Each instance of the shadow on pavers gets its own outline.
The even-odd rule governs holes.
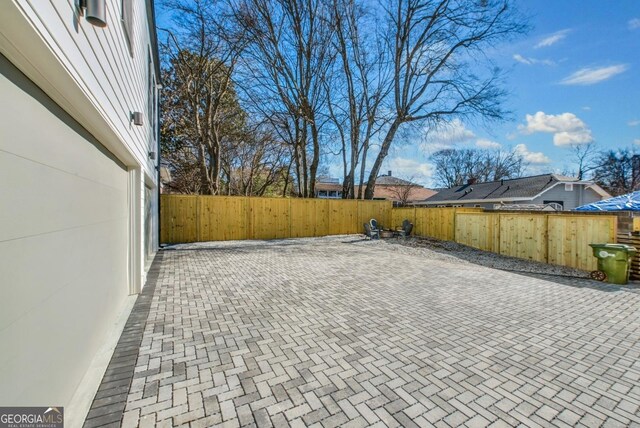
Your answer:
[[[450,241],[442,241],[434,238],[424,237],[412,237],[407,240],[387,240],[387,242],[419,249],[424,249],[453,258],[477,265],[525,276],[544,280],[573,287],[594,289],[605,292],[613,292],[622,291],[640,293],[640,281],[631,281],[626,285],[619,285],[596,281],[589,278],[587,271],[553,265],[546,263],[512,257],[481,250]],[[540,272],[536,270],[549,270],[549,272]],[[513,267],[503,266],[510,263]]]
[[[604,292],[632,292],[640,294],[640,282],[636,281],[630,281],[627,285],[608,284],[610,283],[596,281],[588,278],[564,276],[560,275],[525,272],[509,270],[505,270],[513,273],[524,276],[538,279],[578,288],[589,288]]]

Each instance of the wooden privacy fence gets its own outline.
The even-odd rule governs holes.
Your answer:
[[[386,227],[397,227],[405,218],[414,223],[414,235],[452,241],[499,254],[588,270],[595,270],[598,262],[592,255],[591,243],[616,242],[617,217],[613,215],[587,215],[571,213],[553,213],[531,212],[521,213],[499,212],[484,212],[482,208],[392,208],[391,201],[380,201],[313,199],[172,195],[161,195],[161,239],[163,243],[171,243],[228,240],[293,238],[362,233],[364,223],[373,217]]]
[[[565,213],[541,213],[532,212],[520,213],[486,212],[481,208],[394,208],[392,212],[392,224],[399,224],[406,218],[413,222],[416,235],[452,241],[483,250],[519,258],[572,267],[585,270],[596,270],[597,261],[594,257],[589,243],[609,243],[616,242],[617,219],[615,215],[608,216]]]
[[[467,213],[482,212],[483,208],[468,208],[460,207],[458,208],[393,208],[391,218],[393,225],[401,225],[404,218],[409,220],[415,225],[412,234],[420,236],[427,236],[442,240],[455,241],[455,235],[456,213]]]
[[[593,255],[590,243],[616,243],[617,216],[613,216],[549,213],[508,213],[484,212],[482,213],[457,213],[455,221],[455,241],[465,245],[505,255],[586,270],[596,270],[597,262]]]
[[[391,222],[392,201],[380,201],[278,198],[264,198],[229,196],[161,195],[161,242],[166,243],[176,243],[223,240],[268,239],[321,236],[359,233],[363,233],[363,223],[374,217],[384,225]]]

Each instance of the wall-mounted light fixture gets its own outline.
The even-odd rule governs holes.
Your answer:
[[[134,122],[132,123],[138,126],[142,126],[143,124],[143,116],[141,112],[131,112],[130,115],[130,121]]]
[[[85,19],[93,25],[100,27],[106,27],[106,0],[79,0],[79,5],[81,9],[85,9]]]
[[[150,151],[148,154],[149,159],[151,160],[155,160],[156,158],[156,152],[154,151]]]

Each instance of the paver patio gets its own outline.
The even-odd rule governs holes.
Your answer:
[[[466,264],[456,264],[386,251],[382,247],[350,242],[356,237],[339,237],[262,242],[253,241],[201,244],[163,251],[133,378],[127,395],[123,395],[123,426],[325,426],[513,426],[640,426],[640,295],[637,290],[610,286],[585,280],[560,281],[552,277],[533,277]],[[94,426],[110,403],[94,406],[85,426]]]

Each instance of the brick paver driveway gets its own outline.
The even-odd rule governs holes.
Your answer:
[[[620,289],[584,280],[579,286],[466,264],[455,264],[387,251],[379,246],[353,243],[354,237],[259,242],[229,242],[163,252],[161,268],[126,405],[123,425],[173,425],[210,426],[220,424],[231,426],[452,426],[523,425],[530,426],[627,426],[640,424],[640,294],[631,289]]]

